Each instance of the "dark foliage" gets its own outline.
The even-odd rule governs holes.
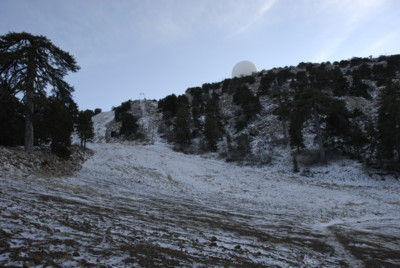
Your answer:
[[[84,111],[80,111],[77,118],[76,123],[76,129],[79,137],[81,141],[81,147],[85,149],[87,141],[93,138],[94,136],[94,132],[92,118],[93,117],[95,113],[91,110],[86,110]]]
[[[367,99],[371,99],[371,97],[369,93],[368,92],[368,85],[367,85],[361,81],[361,79],[357,74],[353,74],[353,83],[351,89],[350,87],[349,95],[361,97],[363,97]]]
[[[129,113],[123,113],[121,116],[121,122],[120,135],[122,135],[125,139],[129,140],[133,140],[137,138],[137,134],[138,128],[137,119],[136,117]]]
[[[260,86],[258,90],[258,94],[261,95],[268,95],[270,90],[270,88],[276,79],[276,78],[275,74],[271,71],[268,71],[261,79]]]
[[[164,121],[165,120],[169,120],[175,116],[177,111],[177,97],[175,94],[171,94],[163,99],[159,100],[158,105],[158,109],[162,112]]]
[[[128,101],[121,103],[121,105],[117,107],[114,108],[115,121],[119,122],[120,121],[121,121],[124,116],[131,108],[131,100],[128,100]]]
[[[381,159],[393,160],[397,159],[400,163],[400,82],[388,82],[387,86],[383,89],[379,98],[378,124],[379,144],[379,155]]]
[[[234,104],[238,105],[242,108],[246,121],[248,121],[252,119],[256,114],[260,112],[261,108],[261,105],[259,101],[259,97],[254,95],[253,94],[247,86],[243,86],[238,88],[237,88],[233,96],[233,100]]]
[[[51,140],[51,146],[52,152],[59,156],[64,158],[68,158],[70,153],[68,148],[71,143],[71,135],[73,131],[73,117],[66,106],[59,100],[55,98],[50,98],[47,102],[44,111],[44,116],[42,124],[43,127],[49,131],[44,133],[49,135],[48,140]],[[42,139],[46,139],[43,136]]]
[[[72,93],[74,89],[66,82],[63,79],[68,72],[77,72],[79,68],[73,56],[57,47],[53,44],[45,36],[35,36],[25,32],[19,33],[12,32],[0,37],[0,80],[2,85],[7,85],[6,89],[9,95],[15,95],[21,92],[24,96],[23,100],[25,120],[25,150],[29,152],[33,149],[34,136],[33,125],[35,107],[42,107],[44,103],[35,101],[46,99],[47,94],[46,90],[49,85],[53,88],[52,93],[53,97],[65,104],[67,101],[72,100]],[[74,107],[67,107],[72,109]]]
[[[23,131],[24,133],[24,115],[23,117],[24,108],[22,104],[13,95],[8,98],[0,99],[0,145],[9,146],[22,145],[24,140]]]
[[[175,141],[177,143],[181,145],[186,145],[190,143],[191,137],[191,121],[190,114],[189,101],[186,95],[182,95],[178,97],[177,102],[177,110],[174,127]]]
[[[266,117],[270,113],[276,115],[281,124],[285,144],[289,141],[292,148],[297,149],[297,153],[293,154],[293,167],[297,172],[304,159],[300,156],[309,152],[308,148],[300,151],[304,146],[303,134],[314,135],[318,151],[312,153],[313,163],[317,161],[326,162],[333,155],[337,156],[343,154],[370,164],[379,160],[387,166],[389,160],[391,169],[396,169],[395,162],[399,162],[400,147],[398,143],[400,137],[398,133],[400,113],[400,103],[397,99],[398,82],[386,83],[400,79],[400,55],[382,57],[378,59],[366,58],[355,58],[333,63],[327,62],[318,64],[308,63],[301,63],[296,67],[288,67],[264,71],[255,76],[227,79],[219,83],[205,84],[201,87],[190,88],[186,91],[188,98],[171,95],[160,101],[159,107],[170,124],[167,128],[172,137],[170,140],[182,146],[195,146],[203,137],[207,147],[201,144],[201,150],[219,151],[229,161],[249,161],[253,163],[257,157],[261,158],[266,149],[280,142],[280,137],[274,134],[262,141],[268,146],[250,143],[250,138],[260,138],[264,124],[262,116],[253,124],[248,124],[256,119],[259,113]],[[381,92],[379,114],[379,120],[369,113],[365,114],[353,106],[367,101],[375,101],[377,90],[376,86],[387,86]],[[260,84],[255,96],[248,86],[257,80]],[[260,103],[260,96],[267,104],[265,111]],[[217,147],[220,140],[226,140],[226,146]],[[227,107],[231,96],[235,107]],[[354,96],[362,98],[350,98],[346,96]],[[191,143],[195,137],[197,143]],[[274,130],[278,127],[273,123]],[[222,113],[218,110],[224,109]]]
[[[208,146],[211,151],[217,151],[217,141],[221,139],[223,132],[220,120],[219,101],[218,97],[215,93],[208,101],[206,106],[205,115],[204,136],[207,142]]]

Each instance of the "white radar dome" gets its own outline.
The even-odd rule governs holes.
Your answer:
[[[258,72],[258,70],[257,66],[253,63],[249,61],[241,61],[234,66],[232,72],[232,78],[239,77],[247,76],[252,74],[254,72]]]

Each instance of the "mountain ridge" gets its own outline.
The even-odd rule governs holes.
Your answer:
[[[300,63],[296,66],[263,70],[250,76],[228,79],[214,83],[205,83],[200,87],[188,88],[183,96],[172,94],[158,101],[142,100],[124,102],[129,105],[129,113],[133,114],[139,122],[147,112],[147,121],[152,118],[152,139],[149,138],[143,122],[137,132],[142,134],[127,139],[145,140],[148,142],[154,139],[156,128],[159,135],[174,146],[175,150],[196,154],[215,152],[224,159],[250,165],[264,165],[272,163],[276,154],[283,148],[289,149],[293,157],[293,170],[297,169],[296,164],[306,166],[311,163],[325,162],[340,155],[358,160],[368,165],[372,165],[391,170],[399,170],[399,151],[394,146],[390,152],[382,149],[385,141],[380,139],[379,111],[383,97],[382,92],[392,84],[397,88],[400,80],[400,54],[375,58],[354,58],[338,62],[312,63]],[[119,130],[122,122],[116,124],[115,119],[109,128],[117,134],[117,139],[124,139]],[[108,134],[108,140],[115,138]]]

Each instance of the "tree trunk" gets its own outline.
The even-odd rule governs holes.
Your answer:
[[[283,117],[282,113],[283,105],[280,94],[279,96],[278,94],[278,105],[281,111],[280,112],[280,117],[282,125],[282,129],[284,138],[284,141],[285,145],[288,145],[288,139],[287,130],[286,121]]]
[[[32,152],[33,148],[34,133],[33,124],[33,115],[34,111],[33,98],[32,90],[28,90],[25,95],[25,110],[26,108],[25,115],[25,137],[24,146],[25,152],[29,152],[28,153]]]
[[[317,141],[319,149],[319,154],[320,160],[322,163],[326,163],[326,156],[325,152],[324,143],[323,134],[320,127],[320,120],[319,116],[317,112],[317,106],[314,102],[313,106],[314,120],[316,133],[317,137]]]
[[[25,151],[29,153],[33,151],[34,137],[33,119],[34,109],[34,104],[33,102],[35,86],[35,78],[36,74],[35,69],[35,60],[33,48],[29,53],[28,60],[29,60],[27,72],[27,88],[25,94],[25,136],[24,147]]]
[[[281,120],[282,125],[282,129],[284,137],[284,141],[285,145],[288,145],[288,140],[289,142],[287,131],[287,127],[286,122],[287,124],[286,120],[281,119],[283,120]]]

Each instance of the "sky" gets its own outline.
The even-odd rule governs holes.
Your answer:
[[[172,94],[183,94],[187,88],[199,86],[205,83],[218,82],[230,77],[233,66],[239,61],[248,60],[256,64],[260,70],[268,70],[277,67],[296,65],[301,62],[312,62],[339,61],[348,58],[400,54],[400,0],[67,0],[0,0],[0,35],[12,32],[26,32],[36,35],[44,35],[55,45],[72,54],[81,68],[77,73],[70,74],[64,78],[75,88],[74,99],[81,110],[100,108],[107,111],[130,99],[160,99]]]

